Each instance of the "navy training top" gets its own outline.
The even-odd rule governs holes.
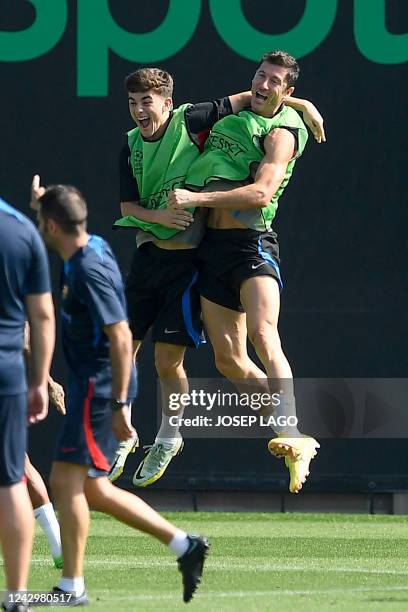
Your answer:
[[[51,285],[48,259],[45,246],[37,230],[33,224],[27,217],[0,198],[0,396],[24,393],[27,387],[23,350],[24,346],[24,328],[27,317],[24,301],[27,295],[47,293],[51,291]]]
[[[64,263],[62,277],[62,302],[61,306],[62,324],[62,343],[69,370],[68,394],[73,395],[84,395],[87,391],[89,379],[93,379],[95,397],[112,398],[112,372],[109,351],[109,339],[103,330],[103,326],[113,324],[127,319],[127,310],[122,277],[117,262],[109,244],[99,236],[90,234],[88,244],[76,251],[72,257]],[[133,367],[127,398],[132,399],[136,394],[136,373]]]

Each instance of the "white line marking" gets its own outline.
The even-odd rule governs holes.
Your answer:
[[[312,567],[297,565],[285,565],[274,563],[266,563],[261,559],[259,566],[249,566],[246,564],[235,563],[231,560],[225,561],[210,558],[207,562],[206,567],[207,570],[224,570],[230,572],[234,571],[255,572],[267,572],[271,571],[278,572],[313,572],[324,573],[328,572],[335,573],[358,573],[380,575],[395,575],[408,576],[408,567],[406,570],[384,569],[377,569],[358,567]],[[155,567],[162,567],[175,568],[175,561],[171,559],[141,560],[133,560],[129,559],[119,560],[113,560],[93,559],[89,555],[84,562],[90,567],[95,566],[119,566],[136,568],[141,569],[147,569]],[[52,565],[51,557],[37,557],[32,560],[32,564],[37,565]]]
[[[307,590],[281,590],[277,589],[273,590],[257,591],[240,591],[220,592],[216,591],[206,592],[199,592],[198,599],[208,598],[216,599],[219,598],[241,598],[259,596],[276,596],[325,595],[355,593],[394,591],[408,591],[408,586],[398,586],[376,587],[342,588]],[[133,600],[146,601],[180,599],[180,591],[177,592],[159,595],[131,595],[128,597],[123,597],[115,595],[115,601]],[[110,591],[103,591],[99,590],[98,594],[107,593],[109,596]]]

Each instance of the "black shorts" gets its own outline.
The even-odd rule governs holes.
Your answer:
[[[276,279],[281,290],[283,286],[279,266],[279,247],[276,234],[272,232],[263,233],[248,229],[215,229],[207,228],[206,234],[198,249],[200,272],[198,287],[200,294],[212,302],[233,310],[244,312],[240,299],[240,289],[243,282],[247,279],[258,276],[271,276]]]
[[[148,242],[136,250],[132,261],[131,270],[126,281],[126,294],[130,327],[135,340],[143,340],[148,330],[152,327],[152,341],[197,348],[203,341],[200,301],[196,283],[198,278],[196,249],[176,250],[163,250]]]
[[[55,457],[56,461],[62,461],[82,465],[91,466],[90,476],[102,476],[109,472],[118,443],[112,431],[112,421],[111,400],[107,399],[94,397],[94,389],[92,380],[90,379],[86,395],[73,395],[67,398],[67,412],[63,422],[63,428],[58,443]]]
[[[10,486],[23,480],[25,472],[25,455],[27,444],[27,396],[25,392],[21,394],[6,396],[0,396],[0,486]]]

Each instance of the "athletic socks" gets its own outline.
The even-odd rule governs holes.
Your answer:
[[[271,424],[272,429],[278,436],[295,437],[301,437],[298,426],[295,397],[293,393],[280,391],[279,396],[279,403],[273,406],[271,411],[275,421],[275,424]]]
[[[285,393],[281,391],[280,393],[272,393],[273,403],[264,410],[263,415],[264,421],[266,421],[271,417],[270,425],[273,431],[279,436],[285,436],[289,438],[298,438],[302,436],[298,428],[298,422],[296,414],[296,401],[293,393]]]
[[[65,592],[69,592],[73,593],[75,597],[80,597],[84,593],[85,589],[84,578],[82,577],[78,577],[72,578],[62,577],[59,582],[58,587]]]
[[[167,450],[175,447],[177,443],[180,439],[180,437],[172,438],[167,438],[159,437],[157,434],[155,441],[155,443],[159,443],[163,445]]]
[[[51,503],[49,503],[34,509],[34,515],[45,534],[53,559],[62,556],[61,544],[60,529],[55,513],[54,509]]]
[[[156,437],[156,441],[159,441],[163,443],[168,446],[174,446],[175,442],[181,437],[179,433],[179,428],[178,424],[173,423],[178,420],[173,417],[182,417],[182,413],[177,415],[172,415],[170,416],[164,413],[162,415],[161,425]],[[170,423],[170,419],[172,419],[172,424]]]
[[[179,558],[186,552],[188,548],[190,543],[188,539],[187,534],[183,531],[178,529],[172,539],[168,545],[169,548],[175,553],[177,558]]]

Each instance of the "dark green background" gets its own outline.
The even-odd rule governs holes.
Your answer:
[[[325,117],[328,143],[319,146],[311,140],[280,205],[276,227],[280,238],[285,289],[282,296],[281,337],[296,377],[405,377],[407,373],[407,247],[406,232],[407,90],[408,64],[380,65],[363,58],[353,40],[352,0],[339,0],[337,17],[330,35],[314,52],[300,60],[302,72],[295,94],[312,99]],[[133,251],[132,233],[111,232],[111,221],[119,215],[117,157],[125,131],[131,127],[122,83],[124,75],[139,66],[110,54],[108,98],[78,98],[76,94],[76,2],[70,2],[69,20],[62,40],[51,52],[36,60],[17,63],[0,63],[1,93],[1,138],[0,193],[5,200],[26,211],[31,176],[38,171],[45,183],[75,183],[85,194],[89,203],[91,232],[102,234],[112,243],[125,274]],[[160,64],[175,75],[175,103],[202,101],[248,88],[256,64],[236,56],[220,39],[210,19],[207,2],[203,1],[201,20],[193,38],[180,53]],[[231,476],[246,485],[281,488],[283,471],[268,455],[263,441],[221,441],[189,443],[159,486],[185,485],[187,472],[205,486],[218,486]],[[405,441],[362,441],[324,440],[308,489],[335,487],[354,489],[368,488],[368,482],[384,483],[380,487],[406,487],[407,462]],[[249,22],[264,32],[284,32],[295,25],[303,13],[305,1],[275,2],[268,0],[244,0],[242,4]],[[155,380],[151,347],[147,339],[139,372],[140,392],[135,411],[135,422],[145,443],[152,442],[155,424]],[[114,0],[110,9],[120,25],[138,33],[159,26],[169,5],[165,0],[144,3],[128,0]],[[0,2],[0,29],[17,30],[30,26],[34,13],[31,5],[21,0]],[[46,470],[51,455],[57,418],[53,414],[47,423],[32,430],[32,457]],[[386,21],[389,31],[400,35],[408,30],[408,4],[403,0],[388,0]],[[194,377],[215,375],[209,346],[187,356],[188,372]],[[60,350],[55,358],[55,375],[65,379]],[[56,284],[59,264],[52,258]]]

